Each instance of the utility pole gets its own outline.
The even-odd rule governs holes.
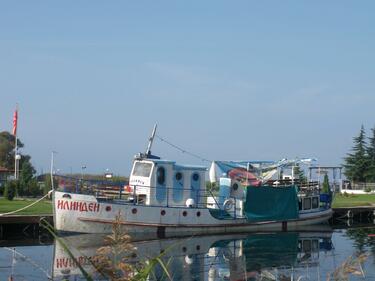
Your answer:
[[[52,151],[51,154],[51,161],[50,170],[51,182],[51,186],[53,190],[54,188],[54,181],[53,177],[54,163],[54,154],[57,154],[57,151]]]

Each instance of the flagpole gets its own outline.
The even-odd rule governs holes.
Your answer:
[[[18,177],[17,176],[18,174],[17,169],[18,171],[17,166],[17,160],[18,144],[17,133],[15,136],[15,157],[14,155],[15,161],[15,174],[14,176],[16,181]]]
[[[18,142],[17,132],[18,120],[18,113],[19,107],[17,102],[16,107],[16,109],[15,114],[13,118],[13,131],[15,138],[15,157],[14,155],[15,161],[15,173],[14,176],[16,181],[18,178]]]

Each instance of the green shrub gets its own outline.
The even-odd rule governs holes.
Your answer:
[[[37,181],[33,179],[34,180],[30,180],[28,184],[29,185],[30,195],[35,198],[36,197],[39,195],[41,195],[42,191]]]
[[[5,184],[4,189],[4,198],[7,198],[9,200],[13,200],[13,199],[17,194],[18,182],[16,181],[9,181]]]
[[[369,193],[373,190],[369,187],[367,187],[363,190],[367,193]]]

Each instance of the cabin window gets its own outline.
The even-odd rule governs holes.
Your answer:
[[[319,251],[319,241],[317,240],[312,240],[312,250],[315,251]]]
[[[184,185],[183,180],[183,173],[181,172],[176,172],[175,177],[173,181],[173,199],[175,203],[179,203],[182,201],[183,197],[183,192]]]
[[[176,180],[179,181],[182,179],[182,173],[181,172],[177,172],[175,176]]]
[[[199,204],[198,203],[200,199],[200,177],[198,173],[193,173],[191,177],[191,198],[193,198],[197,204]]]
[[[193,173],[193,177],[192,177],[194,181],[198,181],[199,179],[199,175],[195,173],[194,175]]]
[[[303,240],[303,251],[306,252],[311,252],[312,247],[311,242],[310,240]]]
[[[152,165],[153,164],[149,163],[136,162],[134,166],[133,174],[134,176],[149,177],[151,172],[152,166]]]
[[[167,191],[165,181],[166,183],[166,172],[164,167],[161,166],[157,168],[156,175],[156,183],[157,181],[156,190],[156,200],[160,203],[162,203],[166,198]]]
[[[157,180],[158,184],[163,185],[165,182],[165,171],[164,167],[159,167],[157,171]]]
[[[319,202],[318,197],[313,197],[312,200],[312,209],[315,209],[319,207]]]
[[[303,203],[303,209],[306,210],[311,209],[311,198],[304,198]]]

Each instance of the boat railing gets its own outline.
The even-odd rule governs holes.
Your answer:
[[[198,208],[208,208],[223,210],[225,209],[224,202],[229,198],[213,194],[211,190],[196,190],[171,187],[160,187],[139,185],[121,187],[114,189],[110,187],[108,191],[103,187],[99,189],[95,186],[85,186],[81,188],[67,189],[59,190],[62,191],[77,194],[93,195],[100,201],[110,201],[116,203],[123,204],[144,205],[164,207],[175,207]],[[235,206],[239,199],[231,198],[229,203]]]

